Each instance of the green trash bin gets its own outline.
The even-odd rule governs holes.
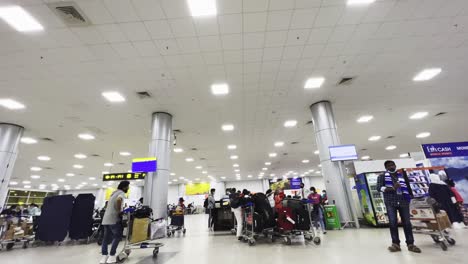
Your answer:
[[[337,209],[336,205],[325,205],[324,208],[325,220],[326,224],[326,228],[329,230],[336,230],[341,228],[341,224],[339,215]]]

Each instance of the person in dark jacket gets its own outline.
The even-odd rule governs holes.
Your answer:
[[[418,247],[414,245],[414,239],[410,217],[409,204],[411,197],[403,175],[398,171],[394,161],[389,160],[384,163],[386,172],[378,176],[377,185],[377,190],[383,193],[385,203],[389,220],[390,231],[392,240],[392,245],[387,249],[391,252],[397,252],[401,251],[398,227],[398,220],[397,213],[399,213],[403,226],[406,239],[406,243],[409,251],[417,253],[421,253],[421,251]]]
[[[451,222],[454,223],[462,222],[463,220],[460,215],[457,207],[456,200],[455,196],[446,183],[442,181],[439,175],[435,174],[430,174],[431,182],[429,186],[429,193],[430,197],[434,198],[440,206],[442,210],[446,212]]]

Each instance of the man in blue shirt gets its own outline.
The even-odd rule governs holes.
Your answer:
[[[399,236],[397,212],[399,212],[405,235],[407,246],[409,251],[417,253],[421,253],[421,251],[418,247],[414,245],[414,239],[410,217],[409,204],[411,197],[403,175],[397,171],[396,165],[394,161],[389,160],[384,163],[384,165],[387,171],[379,176],[377,182],[377,190],[383,193],[385,203],[389,220],[390,230],[392,241],[392,245],[387,249],[391,252],[397,252],[401,251]]]

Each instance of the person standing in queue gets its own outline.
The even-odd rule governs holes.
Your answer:
[[[310,187],[310,194],[308,195],[308,199],[311,203],[313,206],[312,214],[311,216],[315,223],[319,222],[318,223],[324,235],[325,234],[327,233],[326,228],[324,221],[324,211],[322,207],[322,195],[318,194],[315,187]]]
[[[209,212],[209,216],[208,223],[209,230],[213,231],[214,218],[213,217],[213,210],[215,207],[215,201],[216,203],[214,196],[216,190],[214,188],[210,190],[210,193],[207,199],[208,205],[207,203],[207,208]]]
[[[116,191],[113,192],[108,202],[106,210],[103,217],[102,224],[104,228],[104,237],[102,243],[102,257],[100,261],[101,264],[108,263],[117,263],[117,258],[116,253],[118,245],[123,235],[123,226],[122,221],[121,214],[123,207],[125,196],[129,189],[130,181],[121,181],[118,186]],[[111,246],[111,250],[109,255],[108,248],[109,243]]]
[[[230,197],[230,205],[234,214],[236,221],[237,225],[236,230],[236,236],[238,240],[242,240],[243,222],[243,214],[242,201],[242,197],[241,193],[237,192],[236,188],[232,188],[230,192],[229,199]]]
[[[386,172],[378,176],[377,183],[377,190],[383,193],[385,203],[389,220],[390,230],[392,241],[392,245],[387,249],[391,252],[397,252],[401,251],[398,227],[398,220],[397,213],[399,213],[403,227],[406,239],[406,243],[409,251],[417,253],[421,253],[421,251],[418,247],[414,245],[414,239],[410,217],[409,202],[410,204],[411,197],[403,175],[398,171],[394,161],[388,160],[384,164]]]

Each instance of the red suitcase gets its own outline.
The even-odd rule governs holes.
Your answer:
[[[287,232],[293,230],[295,222],[294,219],[296,219],[291,208],[285,207],[281,208],[278,208],[277,211],[278,215],[277,224],[279,230],[283,232]]]

